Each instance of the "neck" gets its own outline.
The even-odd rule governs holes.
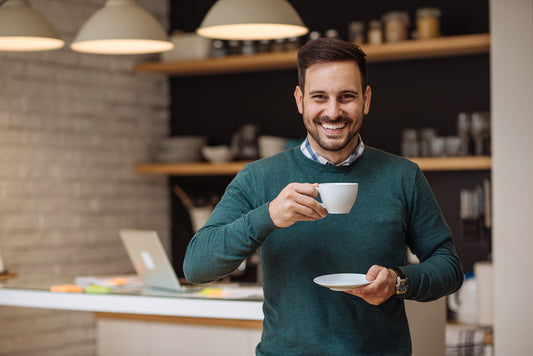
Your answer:
[[[359,143],[359,135],[356,135],[345,147],[338,151],[327,150],[322,147],[308,134],[309,143],[312,148],[316,152],[322,157],[326,159],[336,165],[337,165],[343,162],[354,152],[357,147]]]

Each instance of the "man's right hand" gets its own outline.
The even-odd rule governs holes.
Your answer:
[[[316,199],[318,195],[318,183],[313,184],[307,183],[289,183],[279,194],[276,198],[269,203],[269,211],[271,219],[277,227],[288,227],[298,221],[313,221],[318,220],[327,216],[327,211]]]

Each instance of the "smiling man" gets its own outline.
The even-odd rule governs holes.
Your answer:
[[[308,140],[312,147],[322,156],[335,164],[339,164],[356,149],[358,142],[358,137],[363,121],[364,115],[368,114],[370,103],[371,93],[370,86],[362,82],[361,74],[355,62],[335,62],[317,63],[307,69],[306,74],[307,82],[304,78],[295,91],[295,97],[299,112],[303,115],[303,121],[308,133]]]
[[[331,39],[320,39],[309,42],[298,51],[299,84],[293,94],[307,131],[307,137],[301,146],[249,164],[232,181],[205,226],[198,231],[189,244],[184,263],[185,276],[192,282],[203,283],[218,279],[233,271],[256,250],[260,251],[264,305],[263,334],[255,355],[411,355],[411,343],[403,299],[426,301],[434,300],[456,291],[462,283],[463,274],[450,232],[427,182],[417,165],[405,159],[364,145],[359,133],[365,116],[370,110],[371,90],[367,82],[366,55],[360,48],[344,41]],[[359,191],[356,203],[348,214],[329,215],[318,201],[317,184],[327,182],[359,182]],[[312,282],[315,277],[335,273],[363,273],[373,283],[344,292],[331,291]],[[404,265],[408,246],[422,262],[418,265]]]

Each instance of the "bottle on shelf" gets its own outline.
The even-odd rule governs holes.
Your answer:
[[[368,44],[373,45],[381,45],[383,42],[383,34],[382,23],[380,20],[374,19],[369,22],[369,26],[368,30],[367,37]]]

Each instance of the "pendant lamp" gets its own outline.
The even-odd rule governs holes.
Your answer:
[[[64,42],[46,19],[38,12],[29,6],[27,0],[9,0],[5,1],[0,1],[0,51],[15,51],[19,52],[26,51],[40,51],[57,49],[64,46]]]
[[[70,47],[75,51],[88,53],[107,54],[137,54],[163,52],[170,50],[175,46],[169,41],[166,33],[162,27],[152,15],[138,5],[135,0],[107,0],[105,6],[92,15],[81,28]]]
[[[305,35],[308,31],[300,17],[293,7],[285,0],[218,0],[209,10],[196,32],[201,36],[210,38],[226,40],[254,40],[271,39],[295,37]]]

